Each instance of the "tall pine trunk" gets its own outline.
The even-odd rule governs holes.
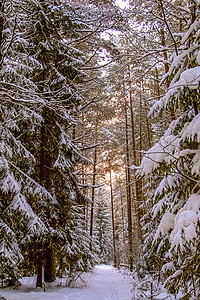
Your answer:
[[[38,287],[42,287],[43,281],[43,251],[42,242],[38,242],[37,245],[37,277],[36,286]]]
[[[137,227],[135,230],[137,242],[137,256],[139,252],[140,237],[141,235],[140,222],[139,205],[140,205],[142,201],[142,184],[141,180],[137,180],[136,175],[137,174],[134,174],[135,184],[136,200],[134,204],[135,215],[137,219],[136,221]],[[131,129],[132,137],[133,157],[133,164],[136,165],[137,165],[137,159],[136,144],[135,139],[136,141],[135,134],[135,125],[133,111],[133,105],[132,86],[131,81],[129,81],[129,100],[131,116]],[[141,129],[140,131],[140,142],[141,140]],[[141,122],[140,125],[141,127]]]
[[[125,129],[126,149],[126,184],[127,204],[127,208],[128,228],[128,238],[129,258],[129,266],[131,273],[133,270],[133,241],[132,222],[132,209],[131,190],[131,183],[130,164],[130,159],[129,146],[128,127],[128,115],[127,102],[125,92],[124,94],[124,103],[125,123]]]
[[[160,34],[161,44],[163,48],[165,48],[167,47],[165,30],[163,24],[161,24]],[[169,71],[168,53],[167,50],[163,51],[164,63],[165,73],[166,75]],[[158,0],[159,12],[160,17],[164,19],[164,15],[163,10],[164,12],[162,0]],[[171,108],[170,111],[171,116],[171,120],[174,120],[175,118],[175,113],[173,108]],[[170,82],[170,80],[167,76],[167,88],[169,88]]]
[[[190,9],[191,21],[192,25],[195,22],[196,18],[197,8],[195,3],[192,2],[194,1],[190,1],[191,3]],[[199,101],[197,96],[197,101],[196,99],[194,100],[193,100],[192,104],[193,102],[193,107],[195,115],[197,115],[199,113],[198,108],[197,102],[198,103]]]
[[[114,267],[117,267],[118,263],[117,263],[116,246],[115,230],[115,226],[114,209],[114,201],[113,194],[112,177],[112,171],[110,162],[109,163],[110,182],[110,192],[111,204],[111,208],[112,224],[113,241],[113,253],[114,263]]]
[[[94,150],[93,167],[93,171],[92,188],[91,206],[90,217],[90,235],[92,238],[93,233],[94,213],[95,194],[96,175],[96,171],[97,157],[97,147],[95,146]],[[97,142],[97,124],[95,124],[95,145]],[[92,244],[91,247],[92,249]]]
[[[44,281],[49,283],[54,281],[56,278],[55,273],[55,266],[54,251],[53,247],[48,245],[45,246],[44,261]]]
[[[93,232],[94,210],[95,195],[95,191],[96,175],[96,166],[97,150],[95,146],[94,153],[93,169],[93,173],[92,188],[92,192],[91,203],[90,220],[90,235],[92,238]]]
[[[52,167],[54,160],[54,155],[56,155],[57,150],[53,140],[52,142],[52,138],[49,133],[53,134],[52,130],[50,130],[56,126],[53,116],[50,111],[44,107],[42,115],[44,120],[41,125],[40,140],[40,158],[39,156],[40,164],[40,168],[39,172],[40,180],[40,185],[44,187],[50,192],[52,186],[51,173]],[[42,280],[40,275],[44,267],[44,280],[48,282],[53,282],[55,279],[55,264],[54,251],[52,247],[51,237],[48,237],[48,241],[45,242],[45,244],[41,241],[39,244],[40,248],[38,250],[38,263],[37,270],[38,268],[37,282],[37,286],[42,286]],[[38,204],[38,213],[40,209],[40,204]],[[50,216],[47,215],[50,221]]]
[[[125,239],[125,223],[124,218],[125,220],[124,215],[123,200],[122,190],[121,189],[121,185],[120,187],[120,193],[121,209],[121,217],[122,229],[123,245],[123,249],[122,247],[123,251],[122,255],[123,259],[123,264],[125,261],[125,255],[126,251],[125,246],[126,248],[125,244],[126,246]]]
[[[40,184],[42,186],[44,186],[45,180],[45,167],[44,169],[45,159],[44,149],[45,141],[45,124],[43,123],[41,124],[40,139],[40,158],[39,156],[40,164],[39,174]],[[42,241],[39,241],[37,250],[38,252],[37,257],[38,255],[37,266],[37,277],[36,286],[42,287],[43,281],[42,275],[43,271],[43,264],[44,266],[43,257],[43,245]],[[38,213],[40,210],[40,203],[38,203],[38,208],[37,206]]]
[[[148,147],[148,149],[150,149],[152,145],[152,136],[151,125],[150,121],[148,117],[148,111],[146,99],[144,97],[144,104],[145,118],[147,130]],[[142,122],[141,112],[142,110],[142,94],[145,95],[145,91],[143,81],[142,84],[142,90],[140,96],[140,122]],[[141,151],[143,150],[142,147],[142,143],[140,143],[140,163],[142,158],[141,155]]]

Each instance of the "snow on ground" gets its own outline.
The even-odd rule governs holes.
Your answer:
[[[53,288],[47,288],[45,293],[41,288],[26,287],[28,286],[23,284],[19,289],[10,289],[6,288],[0,289],[0,295],[6,298],[6,300],[72,300],[131,300],[131,290],[132,286],[130,277],[125,277],[116,269],[111,266],[101,265],[95,267],[93,273],[87,274],[84,278],[86,283],[84,286],[83,284],[78,288],[59,287],[57,286]],[[28,280],[26,279],[21,282],[27,284]]]

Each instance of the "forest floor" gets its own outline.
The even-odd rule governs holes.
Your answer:
[[[123,275],[117,270],[111,266],[101,265],[94,268],[93,272],[85,274],[82,280],[78,280],[74,288],[70,287],[58,286],[63,283],[58,280],[55,284],[47,287],[45,293],[42,288],[35,288],[35,278],[24,278],[21,280],[22,284],[19,288],[15,289],[8,288],[4,288],[0,289],[0,296],[4,296],[6,300],[75,300],[131,300],[132,296],[131,292],[132,286],[131,281],[132,277]]]

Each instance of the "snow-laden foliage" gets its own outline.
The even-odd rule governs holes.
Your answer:
[[[15,234],[6,224],[1,218],[0,220],[0,253],[1,261],[0,270],[2,278],[3,279],[7,279],[10,277],[15,280],[19,277],[19,271],[17,267],[17,263],[18,264],[22,261],[23,257],[20,248],[19,248],[17,239]]]
[[[157,116],[165,110],[170,111],[173,120],[169,124],[168,128],[165,133],[160,139],[152,148],[148,150],[143,159],[139,171],[141,175],[149,179],[149,184],[146,188],[148,197],[145,205],[147,212],[143,218],[144,242],[144,252],[145,260],[149,268],[156,274],[165,281],[165,285],[171,292],[176,293],[180,290],[198,295],[199,291],[198,287],[199,283],[199,262],[200,188],[199,183],[200,161],[200,139],[199,135],[200,129],[199,98],[200,76],[199,58],[200,44],[199,36],[200,12],[199,2],[195,2],[195,20],[189,25],[188,30],[182,37],[181,45],[177,54],[172,55],[169,71],[163,79],[163,81],[170,80],[170,84],[164,96],[151,107],[150,115]],[[149,188],[151,189],[151,194],[148,194]]]
[[[6,276],[15,278],[19,276],[19,270],[34,273],[44,268],[45,281],[52,281],[56,274],[56,266],[60,271],[61,276],[67,267],[70,273],[91,269],[95,260],[95,243],[92,252],[91,247],[92,240],[85,228],[83,208],[87,200],[79,187],[75,171],[75,164],[89,162],[80,152],[79,148],[73,143],[69,133],[71,125],[76,123],[73,115],[77,114],[80,106],[84,104],[82,93],[84,79],[87,79],[87,72],[81,69],[87,60],[88,47],[85,38],[91,24],[86,24],[83,13],[70,2],[64,1],[55,4],[54,1],[40,1],[24,0],[20,1],[5,2],[3,14],[3,25],[1,50],[0,69],[0,94],[1,98],[0,111],[0,196],[1,202],[0,206],[2,222],[0,243],[6,246],[6,252],[1,251],[0,256],[5,262],[1,270]],[[8,272],[8,265],[11,270],[16,269],[16,276],[12,276],[13,272]],[[74,41],[82,41],[86,44],[82,47]],[[24,256],[23,265],[20,264]]]
[[[1,203],[0,207],[1,213],[1,237],[0,241],[4,248],[0,253],[2,263],[1,270],[5,277],[10,277],[15,280],[19,275],[19,271],[18,267],[23,258],[19,244],[22,240],[19,234],[23,224],[25,230],[24,237],[27,239],[29,235],[39,235],[47,230],[46,226],[30,205],[29,202],[30,197],[43,197],[51,203],[53,198],[49,193],[34,180],[31,176],[35,162],[34,156],[28,149],[20,138],[21,133],[21,124],[26,123],[27,128],[30,132],[34,130],[36,126],[40,126],[42,119],[41,115],[36,111],[33,105],[41,104],[44,101],[35,93],[36,87],[30,77],[31,72],[35,65],[34,61],[30,66],[30,60],[26,59],[24,51],[22,49],[28,43],[24,40],[20,39],[20,21],[21,17],[16,10],[15,1],[12,7],[7,1],[4,6],[4,29],[2,33],[3,42],[1,46],[1,51],[2,57],[0,69],[0,77],[1,85],[0,90],[1,100],[0,109],[1,113],[0,122],[0,132],[1,136],[0,145],[0,195]],[[19,39],[22,47],[19,51]]]
[[[142,279],[138,278],[138,274],[136,271],[133,275],[133,300],[152,299],[158,299],[162,300],[167,299],[165,300],[172,299],[174,299],[172,297],[158,280],[156,280],[149,274],[145,275]]]
[[[195,66],[197,67],[187,69],[180,74],[179,80],[175,81],[175,83],[171,83],[167,92],[163,98],[156,102],[152,108],[151,107],[150,113],[157,113],[162,110],[173,104],[174,106],[178,106],[181,101],[183,96],[181,95],[187,90],[185,89],[194,90],[198,90],[200,79],[200,66]],[[187,56],[189,55],[188,53]]]
[[[108,202],[107,195],[104,190],[100,188],[97,194],[97,196],[95,208],[95,221],[94,234],[99,248],[99,252],[98,254],[99,258],[99,262],[103,264],[111,264],[113,259],[112,256],[112,229],[110,215],[110,203]]]

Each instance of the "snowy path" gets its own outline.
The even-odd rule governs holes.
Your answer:
[[[86,287],[80,288],[69,288],[59,287],[52,289],[48,289],[45,293],[41,291],[41,289],[29,292],[20,290],[0,289],[0,295],[4,296],[8,300],[58,300],[131,300],[131,288],[130,279],[123,277],[117,270],[110,266],[96,266],[92,275],[88,279],[87,277]]]

